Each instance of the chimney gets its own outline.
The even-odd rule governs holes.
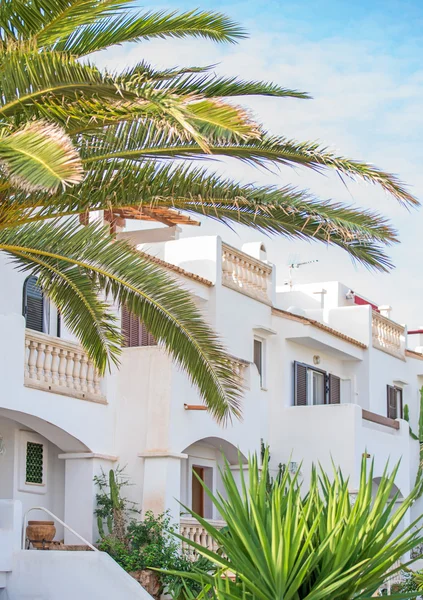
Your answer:
[[[382,305],[378,307],[378,309],[381,315],[389,319],[391,319],[391,315],[392,307],[388,305]]]

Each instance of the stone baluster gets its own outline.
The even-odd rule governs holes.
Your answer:
[[[29,346],[28,369],[28,374],[30,379],[36,379],[36,373],[37,351],[37,344],[38,343],[33,340],[31,340]]]
[[[52,355],[53,347],[50,343],[45,346],[44,369],[44,381],[49,384],[53,383],[52,382]]]
[[[67,352],[66,374],[66,387],[68,388],[72,388],[74,387],[73,382],[73,360],[75,353],[71,351]]]
[[[97,395],[101,395],[100,380],[100,378],[98,370],[95,367],[94,369],[93,377],[94,389],[94,393]]]
[[[29,377],[29,367],[30,347],[30,341],[27,337],[25,340],[25,367],[24,371],[25,377]]]
[[[81,385],[80,373],[81,371],[81,360],[82,356],[80,352],[75,352],[74,355],[74,359],[72,376],[73,380],[73,386],[76,391],[80,391],[82,386]]]
[[[84,352],[81,356],[80,378],[81,388],[82,392],[84,392],[84,393],[88,391],[87,379],[88,363],[88,358],[87,356]]]
[[[66,375],[67,355],[68,351],[65,349],[61,348],[59,352],[59,365],[58,369],[59,379],[59,385],[65,387],[66,387]]]
[[[45,357],[44,352],[45,348],[45,344],[39,343],[37,345],[37,355],[36,368],[37,374],[36,376],[38,381],[43,381],[44,379],[44,359]]]
[[[57,346],[53,346],[52,349],[52,361],[51,366],[52,380],[52,384],[55,385],[59,385],[59,365],[60,361],[59,356],[59,349]]]
[[[87,388],[89,393],[94,393],[94,367],[92,362],[88,360],[87,377]]]

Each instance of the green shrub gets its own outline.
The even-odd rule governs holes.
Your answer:
[[[227,527],[222,533],[209,522],[194,514],[203,527],[220,546],[220,552],[214,552],[192,542],[187,542],[215,565],[216,573],[180,574],[187,580],[194,580],[203,585],[203,592],[195,598],[211,598],[221,600],[347,600],[371,598],[386,579],[386,574],[389,569],[392,575],[400,569],[392,569],[398,560],[423,541],[417,521],[402,530],[404,516],[421,492],[418,487],[398,505],[398,495],[394,483],[398,468],[398,464],[390,475],[386,468],[374,493],[373,486],[373,463],[363,457],[358,494],[351,497],[349,482],[338,469],[329,476],[321,469],[313,468],[308,492],[302,491],[298,472],[292,476],[287,470],[269,486],[269,460],[266,452],[261,470],[257,456],[249,461],[248,478],[241,472],[242,485],[237,487],[230,465],[226,464],[222,474],[225,495],[215,495],[204,486]]]
[[[107,553],[126,571],[130,572],[148,569],[164,569],[168,571],[179,571],[184,573],[210,571],[213,567],[212,563],[202,556],[198,556],[195,560],[190,560],[188,556],[182,553],[180,544],[174,535],[177,531],[177,526],[173,525],[168,512],[157,515],[150,511],[146,512],[142,520],[131,519],[131,514],[139,512],[132,503],[122,496],[121,490],[130,483],[123,474],[123,469],[117,469],[112,477],[104,473],[94,479],[100,489],[97,495],[97,507],[95,511],[99,524],[99,530],[101,538],[98,543],[98,549]],[[174,599],[184,598],[184,588],[188,589],[189,593],[196,594],[200,593],[201,587],[197,582],[191,581],[185,584],[180,576],[159,572],[159,578],[162,589]],[[115,524],[117,510],[124,527],[124,534],[117,535]],[[111,494],[110,482],[114,488]],[[108,534],[106,534],[104,524],[107,526]]]

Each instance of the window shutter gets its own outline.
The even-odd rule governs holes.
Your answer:
[[[397,418],[397,394],[396,390],[393,386],[387,385],[387,414],[388,418],[395,419]]]
[[[31,276],[26,279],[23,292],[24,296],[23,301],[23,315],[24,313],[27,328],[41,332],[43,332],[44,327],[43,326],[44,298],[42,290],[37,284],[37,279],[35,276]]]
[[[397,388],[397,397],[399,401],[399,414],[397,418],[399,418],[403,419],[403,390],[399,388]]]
[[[300,363],[294,361],[294,381],[295,385],[294,398],[295,405],[300,406],[307,406],[307,367]]]
[[[329,374],[329,404],[340,404],[341,386],[341,382],[340,378],[332,374]]]
[[[155,339],[152,335],[135,315],[131,314],[125,306],[122,306],[121,313],[121,317],[123,340],[123,347],[136,347],[158,345]]]
[[[121,327],[123,339],[123,347],[130,347],[130,314],[128,310],[125,306],[121,306]]]

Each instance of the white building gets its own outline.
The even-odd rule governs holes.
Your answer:
[[[123,314],[129,347],[124,348],[120,368],[100,380],[81,349],[59,322],[56,311],[42,296],[37,287],[3,259],[0,268],[3,284],[0,296],[0,376],[3,383],[0,396],[0,582],[11,600],[29,597],[23,573],[39,573],[48,578],[53,571],[66,589],[60,598],[75,597],[75,566],[89,577],[95,560],[98,572],[114,573],[110,559],[90,553],[64,552],[37,552],[20,550],[22,528],[28,518],[50,518],[40,511],[26,512],[34,507],[44,507],[56,516],[57,538],[68,544],[79,543],[72,532],[62,527],[57,517],[89,542],[97,541],[94,474],[124,465],[132,484],[127,493],[143,508],[161,512],[170,508],[175,521],[180,520],[182,533],[189,534],[194,523],[183,515],[179,501],[210,519],[219,519],[192,473],[194,468],[213,490],[220,490],[219,469],[223,452],[236,474],[239,470],[239,455],[244,462],[249,453],[260,452],[261,440],[269,444],[275,470],[280,462],[293,469],[299,462],[306,482],[312,461],[331,469],[331,459],[350,477],[352,493],[357,486],[360,463],[364,453],[375,460],[375,486],[389,457],[393,464],[402,459],[396,484],[401,495],[408,495],[417,474],[420,445],[409,435],[409,425],[402,417],[407,404],[412,431],[418,432],[420,389],[423,384],[423,353],[409,349],[421,344],[416,335],[408,336],[406,327],[389,320],[389,307],[377,307],[339,282],[275,287],[275,267],[267,262],[264,244],[245,244],[241,250],[226,245],[218,236],[167,240],[161,229],[162,241],[154,241],[154,233],[120,233],[151,255],[193,293],[206,318],[221,335],[233,358],[233,366],[244,383],[243,418],[222,429],[202,408],[196,392],[182,372],[136,321]],[[122,571],[128,595],[118,588],[121,599],[142,597]],[[103,576],[110,597],[113,583]],[[412,518],[422,511],[416,502]]]

